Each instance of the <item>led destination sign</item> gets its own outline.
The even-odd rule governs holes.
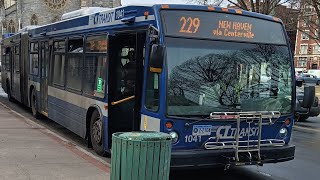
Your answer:
[[[165,34],[171,36],[179,36],[199,38],[205,38],[221,40],[242,41],[255,43],[278,44],[286,44],[286,43],[282,27],[283,26],[279,23],[246,16],[223,13],[211,12],[189,11],[184,11],[163,10],[161,13]]]

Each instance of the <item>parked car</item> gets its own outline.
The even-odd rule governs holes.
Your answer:
[[[301,74],[299,74],[301,75],[297,77],[297,80],[300,80],[304,83],[315,83],[316,85],[320,85],[320,78],[319,78],[316,76],[311,74],[305,73]]]
[[[320,70],[316,69],[311,69],[307,71],[307,73],[315,76],[320,77]]]
[[[296,104],[295,111],[299,116],[299,120],[297,121],[304,121],[310,117],[314,117],[319,115],[320,113],[319,99],[316,95],[313,106],[309,109],[301,107],[301,103],[303,99],[304,94],[303,89],[304,88],[298,88],[297,86],[296,93]]]

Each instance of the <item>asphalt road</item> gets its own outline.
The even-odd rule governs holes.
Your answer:
[[[311,118],[305,122],[296,123],[291,143],[296,145],[296,155],[294,160],[276,164],[266,164],[261,167],[256,166],[238,167],[233,168],[227,171],[215,170],[210,169],[187,171],[174,171],[170,173],[170,179],[174,180],[215,179],[220,179],[231,180],[235,179],[258,180],[300,180],[319,179],[318,173],[320,172],[320,117]],[[94,153],[92,149],[87,148],[85,141],[68,130],[48,119],[35,120],[30,114],[30,110],[20,105],[9,102],[5,94],[0,92],[0,102],[21,114],[27,118],[32,120],[38,123],[72,142],[74,144],[84,149],[88,152],[106,162],[110,162],[110,158],[99,157]]]

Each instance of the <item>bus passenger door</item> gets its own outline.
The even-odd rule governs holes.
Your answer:
[[[40,42],[40,83],[40,112],[42,112],[42,114],[46,114],[48,111],[47,105],[48,99],[48,79],[47,81],[48,73],[48,61],[50,56],[49,45],[47,41],[43,41],[45,42]]]
[[[135,123],[140,122],[141,102],[141,93],[143,80],[144,48],[146,37],[145,32],[133,32],[129,33],[118,34],[109,37],[109,50],[110,58],[109,62],[108,93],[109,114],[108,118],[109,132],[109,138],[113,132],[126,132],[139,129],[139,124]]]

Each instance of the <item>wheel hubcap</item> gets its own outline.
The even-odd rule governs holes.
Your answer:
[[[102,122],[100,118],[99,117],[93,125],[93,139],[94,139],[96,143],[101,144],[102,136]]]

